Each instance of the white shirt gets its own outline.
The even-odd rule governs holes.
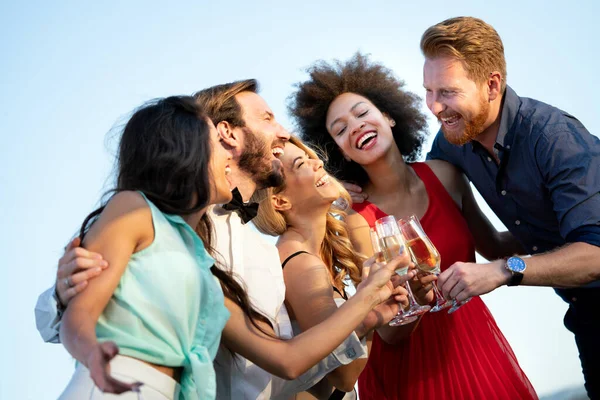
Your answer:
[[[215,248],[226,266],[230,266],[235,274],[242,279],[250,299],[255,307],[271,320],[278,336],[283,339],[290,339],[293,335],[292,325],[284,304],[285,294],[285,287],[281,265],[277,249],[248,224],[243,225],[237,213],[225,211],[220,207],[213,207],[210,212],[215,231]],[[286,399],[315,385],[328,373],[341,365],[345,365],[356,359],[367,355],[367,348],[353,332],[335,351],[296,380],[289,381],[274,376],[238,355],[233,358],[229,352],[221,348],[218,353],[214,364],[217,376],[217,400],[229,399]],[[37,328],[45,342],[59,343],[58,333],[61,319],[57,316],[56,301],[53,287],[40,295],[35,310]]]

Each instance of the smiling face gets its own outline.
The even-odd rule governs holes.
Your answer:
[[[269,187],[279,185],[283,180],[281,163],[278,158],[282,155],[285,144],[289,139],[290,135],[275,119],[273,113],[263,98],[253,92],[246,91],[236,94],[235,98],[241,108],[245,127],[239,128],[242,132],[240,136],[242,143],[242,152],[239,162],[239,167],[250,175],[259,187]]]
[[[388,116],[384,114],[366,98],[354,93],[345,93],[338,96],[329,106],[326,118],[326,127],[329,133],[345,156],[361,165],[367,165],[381,158],[390,148],[394,143],[393,135],[391,129],[393,122]]]
[[[284,154],[280,159],[282,163],[285,176],[285,189],[278,195],[286,197],[293,208],[302,210],[312,208],[317,205],[322,204],[330,205],[334,201],[340,196],[340,191],[338,187],[323,168],[323,162],[319,159],[310,155],[299,147],[291,143],[287,143]]]
[[[426,100],[428,108],[437,118],[441,125],[445,137],[451,144],[462,145],[475,139],[487,129],[493,121],[486,85],[477,83],[468,77],[461,61],[448,57],[441,57],[432,59],[426,59],[424,67],[424,86],[426,90]]]
[[[209,204],[221,204],[229,202],[232,198],[231,189],[231,183],[228,176],[231,171],[229,162],[230,163],[232,159],[232,155],[230,151],[225,148],[215,127],[211,120],[207,118],[207,123],[209,127],[209,132],[211,148],[211,153],[209,170],[210,178],[212,185]]]

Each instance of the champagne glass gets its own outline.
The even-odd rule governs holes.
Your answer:
[[[374,253],[376,256],[376,261],[380,263],[384,263],[386,262],[384,258],[381,244],[381,240],[378,235],[374,228],[370,228],[370,233],[371,241]],[[389,324],[391,325],[393,320],[395,326],[405,325],[416,321],[418,316],[406,316],[401,304],[399,304],[399,310],[397,314],[394,318]]]
[[[379,238],[379,242],[385,262],[389,262],[395,257],[404,252],[405,246],[403,238],[396,220],[394,216],[386,216],[375,221],[375,229]],[[400,317],[395,317],[388,325],[395,326],[406,324],[404,317],[415,317],[423,314],[429,311],[431,307],[427,305],[423,306],[417,303],[414,297],[409,283],[405,281],[404,286],[408,292],[408,297],[410,306],[408,310],[401,310]],[[408,273],[408,266],[397,269],[395,273],[401,276]]]
[[[438,276],[441,272],[440,266],[441,258],[439,253],[431,241],[425,233],[418,219],[413,214],[410,217],[397,221],[413,261],[420,271]],[[453,304],[445,299],[440,292],[436,282],[432,282],[437,304],[431,310],[431,312],[437,312],[451,306]]]

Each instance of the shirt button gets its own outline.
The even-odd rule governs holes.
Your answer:
[[[488,156],[487,159],[490,163],[492,160],[492,158]]]
[[[508,145],[507,144],[506,149],[510,149],[510,145]]]
[[[507,194],[506,190],[502,190],[501,192],[502,196],[505,196]]]
[[[533,246],[532,249],[533,251],[537,251],[538,249],[538,247],[537,246]]]
[[[520,223],[520,220],[516,220],[515,223],[516,225],[520,225],[521,221]]]
[[[577,301],[577,298],[576,297],[572,297],[571,300],[573,303]]]

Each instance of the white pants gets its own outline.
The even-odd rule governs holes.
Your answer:
[[[119,380],[127,383],[142,382],[143,384],[140,389],[140,393],[128,392],[118,395],[104,393],[97,388],[90,376],[89,370],[82,364],[78,364],[74,374],[69,383],[59,398],[59,400],[109,399],[130,400],[172,400],[178,398],[180,388],[178,383],[173,379],[150,366],[138,360],[129,357],[117,355],[110,363],[111,376]]]

